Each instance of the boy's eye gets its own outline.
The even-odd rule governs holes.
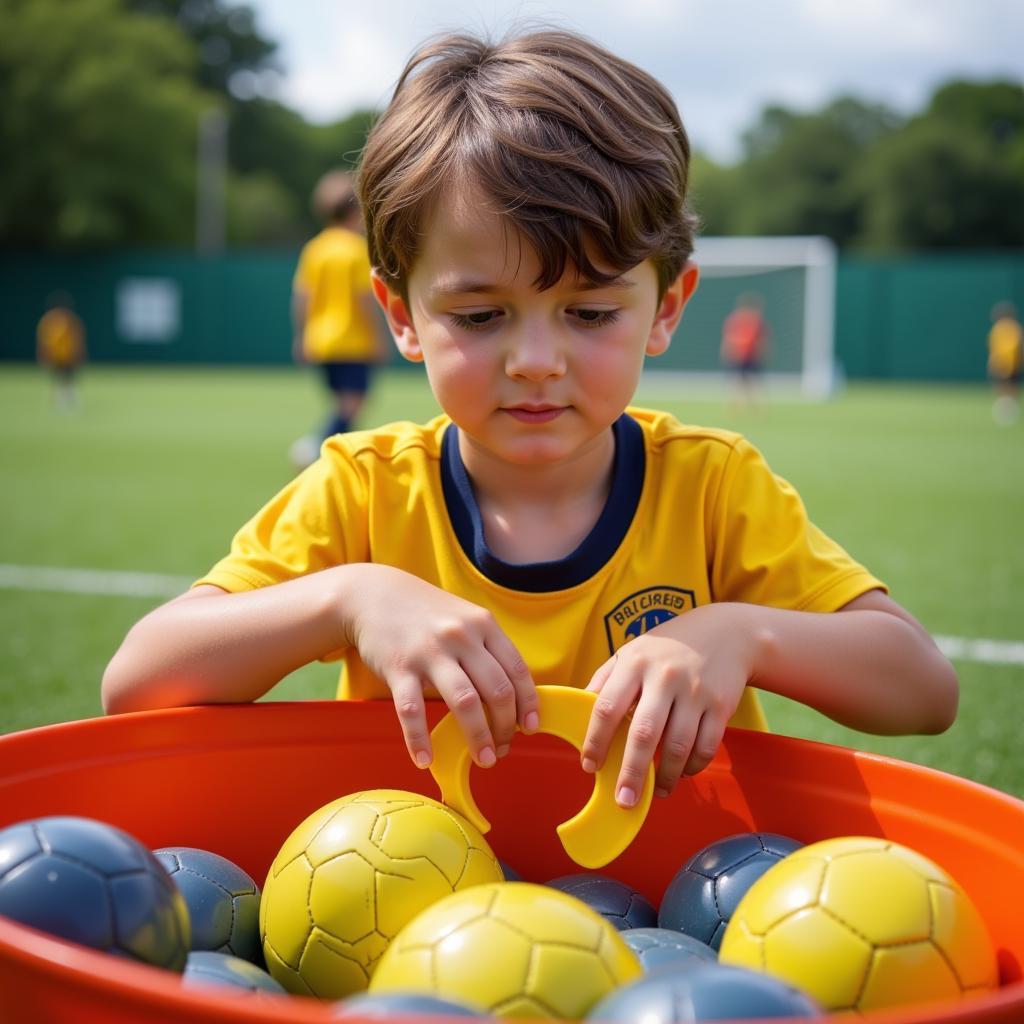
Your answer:
[[[618,318],[619,310],[615,309],[602,310],[596,309],[579,308],[569,310],[570,315],[578,320],[582,326],[591,327],[597,327],[604,326],[613,322]]]
[[[464,314],[454,313],[450,314],[451,319],[457,327],[468,330],[479,329],[486,326],[502,315],[499,310],[484,310]]]

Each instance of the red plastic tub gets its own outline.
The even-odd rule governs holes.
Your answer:
[[[342,794],[372,788],[400,788],[438,796],[432,777],[410,764],[390,703],[302,702],[181,709],[62,724],[0,737],[0,826],[45,815],[74,814],[98,818],[127,830],[152,848],[175,845],[209,848],[235,861],[261,882],[282,842],[307,814]],[[669,800],[657,800],[635,843],[604,871],[634,885],[656,904],[682,860],[712,840],[743,830],[775,831],[808,842],[839,835],[879,835],[907,844],[934,859],[962,884],[983,914],[998,951],[1002,988],[968,1001],[873,1014],[875,1024],[1024,1024],[1024,802],[959,778],[883,757],[778,736],[730,729],[718,757],[704,773],[681,784]],[[329,1006],[305,998],[223,996],[181,987],[174,974],[108,957],[0,919],[0,1021],[11,1024],[59,1021],[71,1024],[218,1024],[243,1021],[311,1024],[330,1020]],[[497,853],[527,880],[540,881],[578,869],[564,854],[554,828],[584,806],[593,782],[578,769],[578,752],[551,736],[516,737],[511,756],[489,771],[473,770],[474,795],[494,827],[488,837]]]

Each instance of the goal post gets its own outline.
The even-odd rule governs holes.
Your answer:
[[[771,337],[763,371],[767,385],[787,390],[796,388],[808,399],[823,399],[833,392],[835,379],[834,348],[834,320],[837,256],[835,245],[828,238],[817,236],[698,237],[693,258],[701,270],[700,286],[690,302],[668,352],[647,364],[651,378],[667,370],[697,381],[716,382],[724,379],[720,356],[722,324],[740,296],[751,293],[759,297]]]

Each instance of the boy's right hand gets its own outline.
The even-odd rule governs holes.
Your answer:
[[[432,687],[457,717],[475,763],[487,768],[506,753],[518,723],[525,733],[533,733],[539,726],[537,691],[522,656],[488,611],[401,570],[375,563],[345,567],[351,578],[353,599],[344,603],[355,611],[348,615],[348,637],[369,669],[383,679],[391,691],[409,753],[417,767],[426,768],[433,760],[425,704],[425,690]]]

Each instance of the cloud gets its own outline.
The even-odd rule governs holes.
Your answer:
[[[315,121],[329,121],[360,107],[380,107],[386,103],[407,55],[404,48],[381,26],[368,22],[347,23],[332,27],[319,43],[320,59],[296,62],[294,69],[285,78],[281,99]]]
[[[1024,37],[1024,4],[1014,0],[862,0],[852,4],[833,0],[563,0],[378,0],[360,5],[333,0],[250,0],[267,35],[280,40],[287,73],[281,97],[314,121],[341,118],[356,107],[384,103],[410,52],[429,34],[459,28],[498,36],[512,25],[543,21],[583,32],[657,76],[676,98],[695,144],[720,160],[736,156],[740,137],[769,102],[809,110],[845,92],[908,113],[920,106],[937,84],[952,77],[1023,77],[1019,40]]]
[[[843,50],[856,53],[858,48],[872,55],[885,52],[908,56],[915,53],[934,53],[946,51],[954,41],[954,11],[940,0],[901,0],[900,5],[883,0],[860,0],[855,4],[830,3],[825,0],[799,0],[793,13],[806,26],[805,31],[834,39]]]

